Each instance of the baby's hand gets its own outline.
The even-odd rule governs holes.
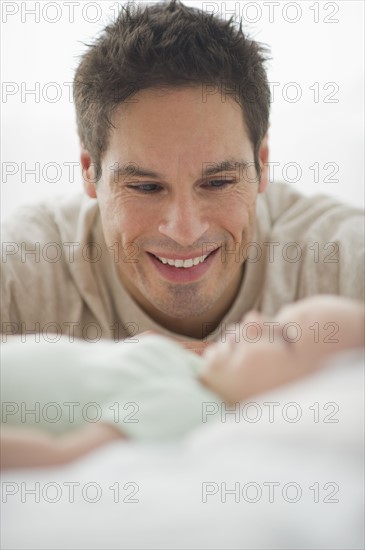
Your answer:
[[[194,341],[195,340],[189,341],[184,340],[177,338],[170,338],[179,344],[186,349],[195,353],[199,355],[202,355],[204,351],[211,343],[198,340]],[[156,331],[149,330],[137,335],[142,337],[146,335],[156,335],[160,334]]]

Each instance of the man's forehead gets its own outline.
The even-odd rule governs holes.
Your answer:
[[[116,110],[106,155],[107,164],[114,172],[114,177],[145,176],[171,179],[179,174],[196,178],[204,174],[211,175],[219,171],[238,170],[253,159],[252,147],[240,112],[232,111],[232,106],[218,103],[219,109],[212,109],[211,105],[202,112],[194,107],[190,109],[190,98],[195,101],[199,92],[196,88],[177,90],[177,96],[173,96],[174,91],[169,90],[167,94],[162,90],[148,90],[142,91],[137,103],[122,106]],[[165,105],[168,113],[164,112]]]
[[[207,96],[204,91],[203,85],[168,88],[149,88],[133,94],[126,100],[115,107],[112,114],[112,119],[114,127],[118,128],[131,118],[135,119],[142,115],[146,124],[151,120],[155,123],[160,117],[166,117],[167,121],[173,119],[179,120],[179,115],[185,120],[199,120],[208,116],[211,122],[234,116],[235,120],[244,120],[244,115],[241,106],[229,95],[225,95],[219,90]]]

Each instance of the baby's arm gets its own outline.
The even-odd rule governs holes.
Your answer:
[[[105,423],[97,423],[80,427],[72,433],[57,437],[57,436],[33,429],[15,428],[2,428],[0,440],[0,457],[1,469],[10,468],[55,466],[62,465],[79,458],[91,451],[105,444],[124,437],[119,429]]]

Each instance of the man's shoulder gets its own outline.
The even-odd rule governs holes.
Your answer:
[[[37,203],[19,206],[2,224],[2,242],[12,241],[16,243],[27,242],[36,242],[45,243],[52,240],[59,243],[77,239],[79,233],[85,233],[85,226],[90,221],[90,217],[96,213],[96,202],[89,199],[82,193],[78,193],[71,196],[57,197],[41,201]]]
[[[49,323],[56,323],[58,328],[63,323],[74,322],[79,323],[88,294],[84,287],[88,289],[94,285],[92,269],[95,265],[85,253],[85,244],[92,240],[92,234],[98,209],[97,202],[80,195],[43,201],[37,204],[19,207],[3,225],[2,231],[1,262],[2,273],[1,284],[1,314],[3,322],[16,324],[11,325],[18,333],[21,322],[31,327]]]
[[[363,299],[364,287],[364,210],[323,194],[309,196],[300,193],[292,187],[282,184],[272,184],[271,189],[260,196],[257,214],[258,234],[263,235],[262,274],[262,309],[270,315],[275,313],[283,304],[312,295],[327,293],[345,296],[356,299]]]
[[[338,225],[353,223],[356,218],[360,220],[363,219],[364,213],[362,209],[343,202],[336,198],[325,194],[306,195],[300,192],[292,186],[280,183],[272,183],[266,192],[259,196],[260,203],[260,207],[266,209],[272,230],[278,231],[287,229],[295,233],[296,228],[303,234],[315,232],[335,232]]]

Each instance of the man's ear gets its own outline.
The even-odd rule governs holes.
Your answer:
[[[81,143],[81,149],[80,158],[81,164],[84,189],[87,195],[91,198],[97,198],[96,189],[94,164],[92,163],[90,155],[88,151],[84,147]]]
[[[268,161],[269,157],[268,136],[267,132],[261,143],[259,151],[259,161],[261,172],[259,186],[259,194],[265,191],[268,185],[269,181],[269,168]]]

